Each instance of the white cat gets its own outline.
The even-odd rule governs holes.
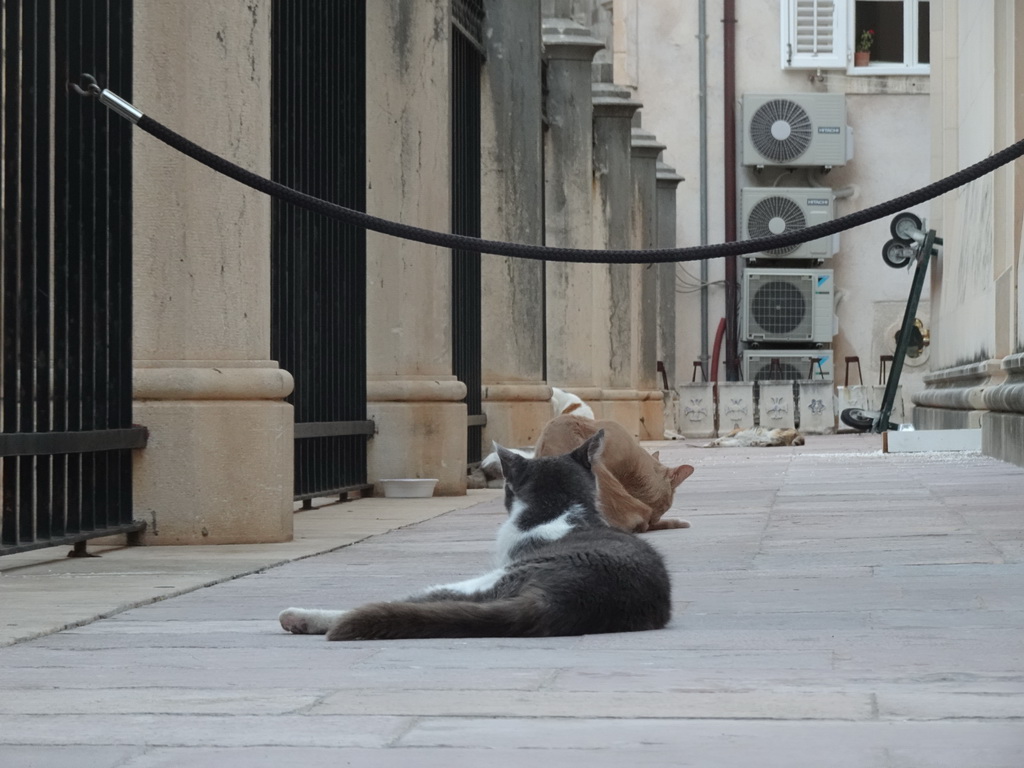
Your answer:
[[[550,400],[555,416],[570,414],[589,419],[596,419],[593,410],[579,396],[556,387],[552,387],[552,396]],[[502,488],[503,482],[500,463],[496,452],[492,452],[482,459],[480,466],[480,471],[483,476],[476,487]],[[532,447],[507,449],[529,459],[536,453]]]
[[[585,418],[594,419],[595,415],[593,411],[579,396],[556,387],[552,387],[552,396],[551,401],[555,416],[566,414],[571,414]]]

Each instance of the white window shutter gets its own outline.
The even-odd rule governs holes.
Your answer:
[[[787,69],[846,69],[848,44],[847,25],[847,0],[782,0],[782,68]]]

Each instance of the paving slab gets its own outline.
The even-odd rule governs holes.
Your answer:
[[[337,643],[282,632],[275,615],[289,605],[336,608],[409,594],[427,585],[475,575],[491,567],[493,535],[504,516],[498,491],[482,491],[461,499],[386,500],[327,505],[296,514],[297,542],[255,547],[102,548],[99,559],[67,560],[63,551],[0,558],[0,765],[109,768],[316,766],[655,766],[899,768],[1020,768],[1024,763],[1024,507],[1024,470],[977,454],[882,454],[879,435],[810,436],[806,446],[758,449],[701,449],[678,441],[653,444],[667,464],[692,463],[697,472],[682,485],[669,515],[690,519],[694,527],[644,535],[664,553],[673,582],[673,621],[663,631],[564,638],[398,641]]]
[[[385,499],[361,499],[341,504],[321,503],[296,515],[294,541],[270,545],[127,547],[119,545],[89,546],[90,558],[68,558],[69,547],[56,547],[0,557],[0,647],[112,616],[136,606],[158,601],[342,547],[495,497],[498,491],[471,491],[466,497],[407,500]]]

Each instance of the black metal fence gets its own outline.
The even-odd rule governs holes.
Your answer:
[[[452,149],[452,229],[454,233],[479,237],[481,233],[481,157],[480,124],[482,50],[481,46],[483,13],[482,0],[455,0],[453,7],[452,62],[451,73]],[[466,402],[469,416],[467,459],[469,463],[480,462],[482,452],[482,431],[486,421],[482,411],[481,328],[481,268],[479,252],[455,250],[452,255],[452,322],[453,374],[468,387]]]
[[[365,231],[274,201],[272,205],[272,355],[296,380],[291,400],[295,409],[295,498],[306,500],[366,487],[367,440],[374,428],[366,413]],[[351,208],[365,211],[365,0],[291,0],[272,4],[272,178],[299,190]]]
[[[132,521],[131,448],[145,445],[145,430],[131,424],[131,202],[130,123],[85,102],[66,88],[84,72],[93,73],[101,84],[130,99],[132,62],[132,0],[77,0],[73,3],[5,0],[2,7],[2,252],[2,369],[0,373],[0,482],[2,489],[0,555],[142,529],[144,523]]]

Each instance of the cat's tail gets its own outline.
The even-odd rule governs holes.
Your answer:
[[[544,636],[543,606],[539,596],[522,594],[514,597],[485,602],[446,600],[418,602],[393,602],[371,603],[345,613],[328,629],[327,640],[358,640],[383,639]]]

